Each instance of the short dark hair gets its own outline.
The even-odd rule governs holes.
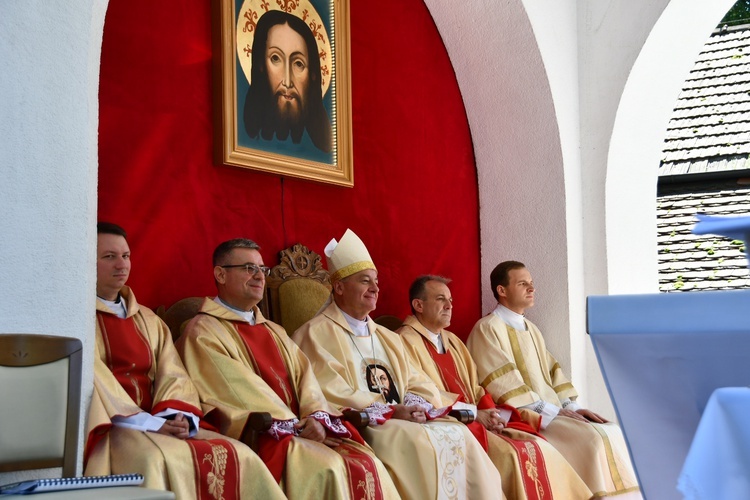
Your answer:
[[[111,234],[121,236],[127,240],[127,234],[125,230],[120,226],[114,223],[101,221],[97,223],[97,234]]]
[[[413,281],[409,289],[409,301],[412,313],[413,314],[417,314],[412,304],[413,300],[416,299],[425,300],[426,284],[430,281],[435,281],[447,285],[451,282],[451,279],[437,275],[421,275]]]
[[[237,238],[225,241],[219,244],[214,251],[213,256],[213,265],[215,266],[220,265],[229,254],[236,248],[246,248],[260,251],[260,246],[252,240],[244,238]]]
[[[509,273],[511,270],[525,268],[526,266],[522,263],[518,261],[504,261],[497,265],[490,274],[490,280],[493,294],[496,300],[499,301],[499,295],[497,291],[497,286],[508,286],[509,282]]]

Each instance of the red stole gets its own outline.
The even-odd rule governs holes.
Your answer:
[[[254,325],[242,322],[233,322],[245,346],[254,370],[276,393],[299,418],[299,412],[298,401],[285,364],[271,331],[262,324]],[[258,440],[258,453],[278,483],[281,481],[285,465],[288,447],[291,443],[292,435],[285,436],[278,441],[268,434],[262,434]]]
[[[153,365],[153,355],[149,342],[137,328],[133,317],[121,319],[115,315],[97,311],[96,315],[100,328],[105,348],[106,363],[122,387],[136,404],[144,411],[151,412],[153,403],[152,396],[152,382],[149,373]]]
[[[234,322],[237,330],[248,351],[254,370],[267,383],[299,418],[299,405],[295,387],[290,380],[290,376],[272,332],[262,324],[252,325],[246,323]],[[345,442],[332,449],[341,455],[347,468],[351,498],[363,498],[382,499],[382,490],[374,461],[370,456],[350,444]],[[258,453],[278,483],[281,480],[285,466],[288,447],[291,443],[292,436],[286,436],[277,441],[268,434],[262,434],[258,441]],[[357,430],[350,426],[346,427],[358,438]]]
[[[543,456],[539,447],[533,440],[513,439],[504,435],[496,435],[510,445],[515,451],[522,470],[522,477],[527,496],[530,500],[547,498],[552,498],[551,488]],[[453,355],[446,346],[446,353],[440,354],[432,343],[422,337],[428,351],[439,370],[444,387],[450,392],[459,394],[459,401],[477,405],[478,409],[487,409],[496,407],[490,395],[486,393],[477,403],[472,392],[468,391],[463,381],[460,379]],[[516,409],[507,405],[498,405],[503,408],[511,410],[511,417],[506,427],[538,435],[535,429],[521,419],[520,415]],[[475,421],[468,425],[468,428],[486,451],[488,450],[488,440],[486,427]]]
[[[477,402],[475,399],[472,391],[467,390],[464,383],[459,376],[452,353],[447,348],[445,354],[439,354],[433,344],[423,337],[422,338],[426,347],[432,358],[438,368],[443,384],[447,391],[459,394],[459,401],[477,405],[478,409],[500,408],[508,410],[512,413],[506,427],[511,428],[532,434],[537,436],[543,438],[536,429],[523,420],[517,409],[509,405],[504,404],[496,405],[488,392]]]
[[[299,406],[295,388],[290,379],[288,370],[277,345],[272,332],[263,324],[253,325],[237,322],[235,324],[249,354],[254,371],[262,378],[287,405],[295,415],[299,415]]]
[[[197,500],[222,498],[232,500],[241,498],[240,485],[240,472],[235,448],[223,439],[206,440],[189,439],[185,441],[191,449],[196,480],[195,488]]]

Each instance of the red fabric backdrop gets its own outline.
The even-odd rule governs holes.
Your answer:
[[[218,165],[212,161],[211,37],[210,2],[203,0],[187,0],[177,3],[148,0],[110,0],[105,24],[101,63],[99,153],[99,219],[119,223],[127,229],[134,262],[130,283],[142,303],[153,308],[171,304],[183,297],[214,294],[210,259],[214,247],[222,240],[243,236],[259,242],[266,264],[276,265],[279,251],[299,241],[321,254],[326,243],[350,227],[365,241],[378,268],[381,292],[376,316],[383,314],[408,315],[408,285],[418,274],[435,273],[453,277],[452,289],[456,305],[452,330],[464,337],[480,314],[479,235],[477,182],[471,139],[462,100],[448,55],[427,8],[421,0],[399,0],[386,16],[376,14],[383,4],[351,0],[353,127],[355,188],[343,188]]]

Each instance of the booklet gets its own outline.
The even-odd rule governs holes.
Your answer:
[[[29,480],[11,484],[0,486],[0,495],[25,494],[91,488],[118,486],[126,486],[139,485],[143,483],[144,477],[140,474],[119,474],[115,475],[79,477],[69,478],[56,478]]]

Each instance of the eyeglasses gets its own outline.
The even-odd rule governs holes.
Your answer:
[[[240,268],[244,269],[247,274],[253,276],[259,273],[261,273],[266,276],[270,275],[270,268],[264,265],[259,266],[254,264],[239,264],[237,265],[228,265],[218,266],[225,269],[236,268]]]

